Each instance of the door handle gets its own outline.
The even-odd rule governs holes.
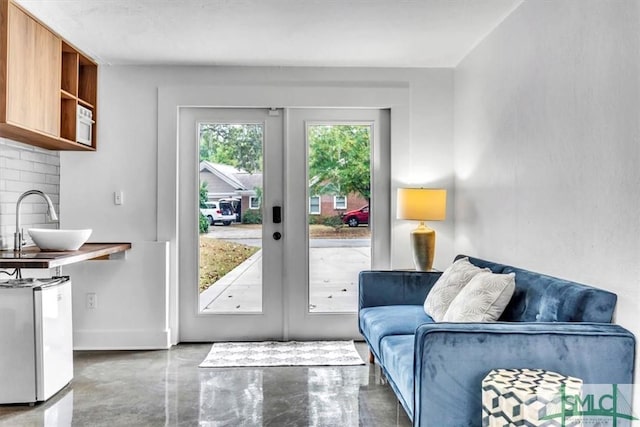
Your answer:
[[[279,232],[274,232],[273,235],[273,239],[277,241],[281,239],[282,238],[282,234]]]
[[[272,209],[273,223],[278,224],[282,222],[282,210],[281,206],[273,206]]]

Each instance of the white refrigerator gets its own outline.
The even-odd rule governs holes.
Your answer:
[[[0,282],[0,404],[21,403],[32,403],[46,400],[67,385],[73,377],[72,305],[71,282],[68,277],[56,277],[44,279],[20,279]]]

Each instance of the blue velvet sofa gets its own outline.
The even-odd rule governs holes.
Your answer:
[[[370,348],[372,361],[377,360],[397,397],[415,426],[480,426],[482,421],[481,396],[481,381],[490,370],[501,368],[531,368],[544,369],[580,378],[587,384],[632,384],[636,341],[633,335],[623,327],[611,323],[617,296],[607,291],[509,266],[469,257],[472,264],[490,269],[495,273],[515,273],[516,288],[513,297],[497,323],[436,323],[424,312],[423,303],[427,294],[442,273],[397,271],[362,271],[359,277],[359,328]]]

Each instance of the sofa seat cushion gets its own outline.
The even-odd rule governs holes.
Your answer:
[[[360,324],[360,329],[374,353],[379,358],[381,362],[385,362],[380,351],[380,342],[384,337],[392,335],[413,335],[418,326],[425,323],[433,323],[433,319],[424,313],[423,305],[390,305],[386,306],[369,307],[360,310],[359,320]]]
[[[415,339],[414,335],[395,335],[382,338],[380,346],[382,356],[385,361],[384,366],[389,382],[405,409],[411,419],[413,419],[414,379],[414,345]]]

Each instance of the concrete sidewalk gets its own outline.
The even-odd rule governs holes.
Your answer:
[[[319,247],[315,244],[310,245],[309,254],[310,295],[309,308],[311,312],[357,312],[357,287],[358,273],[363,270],[370,269],[370,242],[362,238],[360,246],[332,247]],[[258,312],[262,311],[262,249],[252,256],[200,294],[200,311],[207,313],[229,313]],[[229,236],[231,241],[237,238]],[[244,238],[251,238],[246,233]]]

